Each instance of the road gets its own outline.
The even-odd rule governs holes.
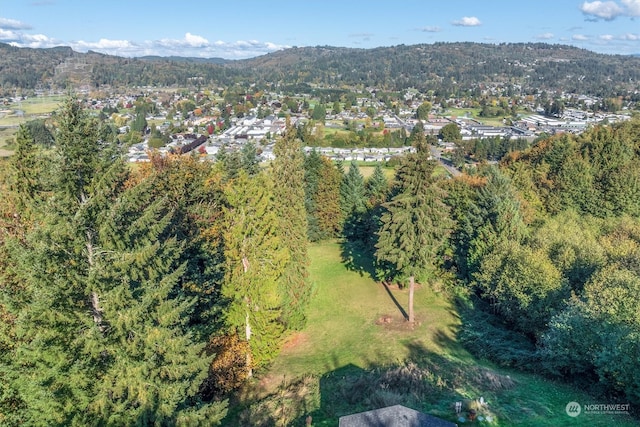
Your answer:
[[[441,157],[441,150],[431,144],[430,147],[431,154],[454,178],[462,174],[459,170],[452,165],[450,161]]]

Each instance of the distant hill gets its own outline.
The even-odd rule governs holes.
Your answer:
[[[322,46],[285,49],[250,59],[236,60],[149,56],[138,58],[125,58],[92,52],[78,53],[67,47],[44,49],[17,48],[0,42],[0,84],[6,91],[14,88],[33,89],[37,87],[81,85],[97,88],[107,85],[112,87],[155,86],[219,85],[225,86],[244,81],[262,85],[277,83],[283,86],[301,87],[305,85],[375,87],[381,90],[398,91],[411,87],[443,97],[473,95],[489,85],[506,87],[514,94],[563,91],[600,96],[635,96],[640,80],[640,56],[600,54],[570,46],[539,43],[487,44],[466,42],[408,45],[363,49]]]
[[[259,57],[235,62],[228,66],[260,69],[262,76],[268,80],[275,81],[286,75],[290,81],[311,83],[363,85],[392,90],[414,87],[426,91],[431,90],[443,96],[475,91],[489,83],[520,86],[524,91],[546,90],[551,91],[559,90],[605,96],[622,95],[637,90],[640,79],[640,58],[621,55],[605,55],[566,45],[553,45],[542,43],[488,44],[468,43],[441,43],[386,47],[371,49],[357,49],[322,46],[287,49]]]
[[[209,58],[187,57],[171,56],[167,57],[151,55],[147,55],[149,56],[144,56],[137,58],[141,60],[163,62],[161,61],[184,62],[190,62],[208,64],[206,63],[215,64],[223,64],[227,63],[231,61],[223,58]]]

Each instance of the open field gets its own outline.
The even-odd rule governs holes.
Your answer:
[[[2,107],[2,110],[11,112],[0,115],[0,157],[5,157],[11,154],[12,150],[7,148],[7,141],[14,138],[20,124],[49,114],[58,109],[65,98],[62,94],[53,96],[34,97]]]
[[[313,416],[313,426],[337,426],[339,416],[396,404],[401,404],[458,423],[453,407],[454,402],[463,401],[465,405],[474,406],[481,395],[488,404],[477,409],[485,421],[466,422],[459,425],[508,426],[636,426],[638,421],[624,415],[584,415],[574,418],[567,416],[565,409],[568,402],[592,403],[597,400],[572,386],[551,381],[536,375],[497,368],[489,363],[477,360],[457,342],[456,335],[461,321],[455,306],[445,294],[436,292],[426,285],[416,290],[416,325],[412,328],[405,322],[402,311],[407,306],[407,291],[396,288],[387,289],[368,275],[365,261],[361,264],[366,267],[359,272],[347,269],[341,261],[341,247],[337,242],[314,244],[310,249],[310,278],[316,288],[309,312],[307,327],[290,337],[279,356],[267,371],[259,372],[253,384],[244,390],[239,401],[234,403],[226,423],[230,425],[279,425],[304,426],[307,415]]]
[[[448,108],[444,115],[448,117],[453,116],[460,118],[469,118],[474,119],[480,122],[485,125],[501,127],[504,126],[503,120],[503,116],[495,117],[480,117],[479,114],[481,110],[480,108]],[[519,114],[527,115],[532,113],[523,109],[518,111]]]

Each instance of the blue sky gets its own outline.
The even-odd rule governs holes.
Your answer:
[[[258,56],[287,47],[324,45],[361,48],[424,43],[466,41],[489,43],[516,42],[541,42],[568,44],[602,53],[621,54],[640,54],[640,0],[579,1],[575,0],[403,0],[388,1],[364,0],[138,0],[0,0],[0,41],[22,47],[48,47],[65,45],[83,53],[88,50],[128,57],[145,55],[211,57],[238,59]]]

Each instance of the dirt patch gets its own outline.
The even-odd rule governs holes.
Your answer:
[[[11,151],[4,149],[0,148],[0,157],[8,157],[12,155],[13,153],[13,151]]]
[[[302,344],[306,343],[308,340],[308,335],[302,332],[297,332],[299,333],[295,333],[287,338],[282,347],[282,352],[293,349],[297,347]]]
[[[387,330],[394,331],[412,331],[421,324],[420,319],[416,318],[413,324],[409,323],[401,314],[397,314],[393,315],[389,314],[384,314],[376,319],[375,324]]]

